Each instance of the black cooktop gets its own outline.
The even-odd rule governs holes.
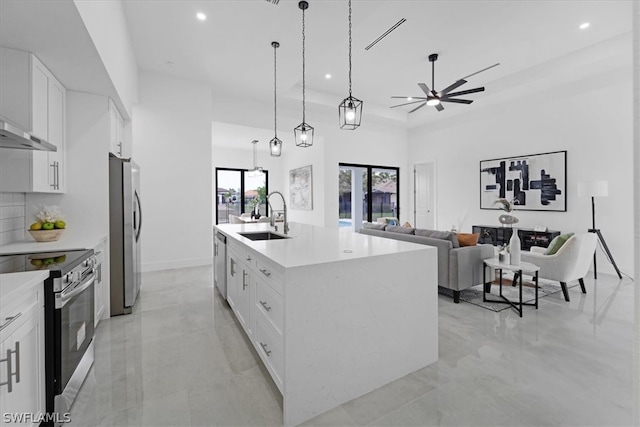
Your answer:
[[[88,258],[94,253],[93,249],[84,250],[64,251],[24,254],[4,255],[0,257],[0,265],[3,265],[5,272],[19,272],[45,270],[49,270],[52,277],[60,277],[68,272]]]

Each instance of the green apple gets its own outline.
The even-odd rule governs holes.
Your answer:
[[[55,226],[54,227],[54,223],[48,222],[44,223],[42,226],[43,231],[44,230],[53,230]]]
[[[67,226],[66,225],[65,221],[61,220],[57,220],[54,224],[54,227],[57,229],[63,229]]]

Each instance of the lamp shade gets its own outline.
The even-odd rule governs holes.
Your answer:
[[[608,197],[608,181],[604,180],[595,180],[593,181],[584,181],[578,182],[577,191],[579,197]]]

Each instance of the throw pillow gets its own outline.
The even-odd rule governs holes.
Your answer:
[[[388,232],[392,232],[404,234],[414,234],[414,229],[401,226],[388,225],[385,229]]]
[[[480,233],[457,233],[457,237],[460,245],[461,247],[468,246],[473,246],[477,245],[479,238]]]
[[[448,231],[442,231],[423,229],[415,229],[414,234],[420,236],[434,238],[451,241],[453,248],[457,248],[461,246],[460,245],[456,234]]]
[[[405,222],[402,226],[408,228],[413,228],[411,224],[409,222]]]
[[[375,223],[363,222],[363,228],[368,229],[379,230],[384,231],[386,226],[384,223]]]
[[[574,235],[572,231],[571,233],[567,233],[562,235],[557,236],[553,239],[544,253],[544,255],[552,255],[558,252],[559,249],[567,242],[570,237]]]

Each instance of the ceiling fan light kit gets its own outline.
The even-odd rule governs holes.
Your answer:
[[[435,91],[435,63],[438,58],[438,54],[429,54],[428,58],[432,65],[432,76],[431,89],[424,83],[417,84],[427,97],[392,96],[391,98],[398,98],[412,101],[392,106],[389,108],[395,108],[408,105],[419,104],[418,106],[409,111],[410,114],[425,106],[433,106],[439,111],[443,111],[445,107],[441,104],[445,102],[463,104],[471,104],[474,100],[454,98],[458,96],[481,92],[485,90],[484,86],[472,89],[455,92],[451,92],[466,83],[468,78],[499,65],[499,63],[490,66],[457,80],[446,88],[440,91]]]
[[[275,157],[279,157],[282,152],[281,148],[282,146],[282,142],[277,136],[277,77],[276,70],[277,72],[276,52],[280,45],[277,41],[273,41],[271,45],[274,49],[274,138],[270,140],[269,144],[270,152],[271,156]]]
[[[296,146],[303,147],[309,147],[313,145],[314,128],[305,122],[305,116],[305,10],[309,8],[309,3],[303,0],[298,3],[299,8],[302,10],[302,115],[303,115],[301,124],[294,128],[294,137]]]
[[[360,126],[362,113],[363,102],[360,100],[352,96],[352,25],[351,14],[352,16],[351,0],[348,1],[349,10],[349,28],[348,32],[349,36],[349,47],[348,51],[349,65],[349,96],[340,103],[338,108],[339,112],[339,123],[341,129],[350,130],[354,130]]]

